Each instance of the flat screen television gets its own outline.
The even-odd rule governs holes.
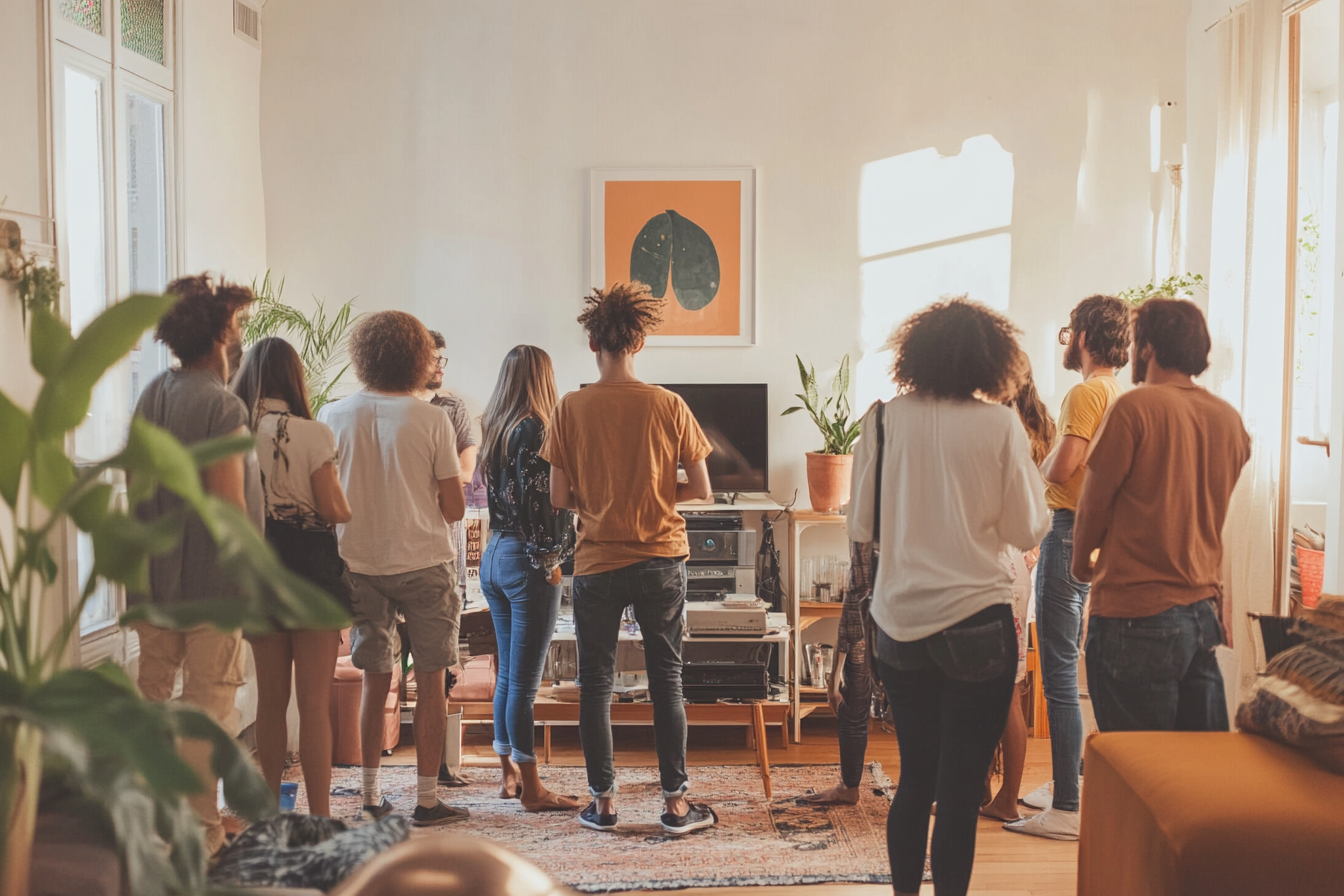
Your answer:
[[[768,397],[766,384],[660,384],[684,399],[713,447],[707,463],[711,486],[715,492],[764,492],[769,490],[768,465]]]

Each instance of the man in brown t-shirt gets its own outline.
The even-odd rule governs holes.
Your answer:
[[[715,824],[718,816],[707,805],[687,802],[686,722],[681,679],[681,655],[688,547],[684,520],[676,511],[676,502],[708,498],[711,493],[706,461],[711,448],[683,400],[672,392],[639,381],[632,364],[647,335],[662,322],[662,304],[643,283],[617,283],[607,290],[594,290],[581,317],[600,372],[597,383],[565,396],[556,407],[540,455],[551,464],[551,505],[576,511],[579,519],[573,592],[580,686],[580,732],[593,801],[578,815],[579,824],[595,830],[614,831],[617,821],[610,709],[621,618],[631,604],[642,635],[665,808],[660,820],[666,833],[682,834]],[[687,482],[678,484],[678,464],[686,471]]]
[[[1100,730],[1228,730],[1224,685],[1213,650],[1224,641],[1220,619],[1222,530],[1232,492],[1250,455],[1250,439],[1235,408],[1191,380],[1208,368],[1210,337],[1202,312],[1191,302],[1173,299],[1150,299],[1134,313],[1133,378],[1142,387],[1116,399],[1093,444],[1074,530],[1073,576],[1092,583],[1086,658],[1091,700]]]

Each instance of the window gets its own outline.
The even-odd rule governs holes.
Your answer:
[[[52,0],[52,70],[58,258],[68,292],[66,312],[75,333],[122,296],[139,291],[162,292],[176,267],[173,192],[173,4],[164,0]],[[144,384],[167,365],[162,348],[147,338],[97,385],[86,421],[76,432],[71,447],[76,463],[92,463],[118,451],[124,442],[131,412]],[[84,638],[111,631],[125,602],[120,590],[103,585],[87,604],[80,621]],[[79,535],[70,554],[81,587],[90,573],[93,553],[87,536]]]
[[[1299,598],[1302,592],[1302,537],[1293,549],[1295,531],[1313,539],[1306,527],[1325,535],[1329,499],[1327,443],[1331,425],[1335,283],[1330,274],[1335,265],[1339,114],[1340,0],[1319,0],[1295,7],[1286,18],[1288,109],[1288,170],[1287,321],[1290,349],[1285,356],[1284,419],[1286,439],[1280,512],[1283,553],[1292,552],[1281,565],[1287,575],[1290,593]]]

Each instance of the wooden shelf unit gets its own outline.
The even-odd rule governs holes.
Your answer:
[[[804,532],[815,527],[844,527],[846,523],[845,515],[837,513],[823,513],[808,509],[790,511],[788,527],[789,567],[787,606],[788,620],[792,630],[792,676],[790,680],[792,707],[793,738],[796,743],[801,743],[801,719],[819,709],[830,709],[824,699],[826,690],[802,685],[802,633],[808,626],[821,619],[840,616],[842,604],[838,602],[801,601],[799,586],[801,575],[801,540]],[[823,697],[819,702],[802,702],[803,694]]]

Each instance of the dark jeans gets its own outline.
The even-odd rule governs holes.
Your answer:
[[[1073,578],[1071,571],[1075,512],[1070,510],[1054,510],[1052,517],[1052,526],[1042,543],[1036,582],[1036,613],[1043,689],[1047,702],[1054,785],[1052,808],[1078,812],[1080,804],[1079,772],[1083,742],[1083,729],[1077,673],[1082,637],[1083,609],[1090,586]]]
[[[494,749],[498,755],[511,755],[515,762],[536,763],[533,707],[559,610],[561,586],[548,584],[546,571],[532,568],[526,552],[524,538],[516,533],[494,532],[481,560],[481,587],[490,607],[498,647],[498,667],[494,700]]]
[[[990,607],[935,635],[915,642],[895,642],[879,629],[872,656],[890,703],[900,754],[900,777],[887,822],[887,840],[893,887],[898,892],[918,893],[922,876],[931,805],[936,800],[939,805],[931,842],[931,862],[936,896],[960,896],[967,892],[974,859],[978,815],[985,779],[1006,723],[1017,668],[1017,638],[1011,609],[1007,604]]]
[[[861,783],[868,738],[872,699],[872,691],[866,645],[860,641],[852,645],[843,665],[843,680],[840,691],[842,702],[839,708],[837,723],[841,777],[844,787],[857,788]]]
[[[580,685],[580,732],[590,790],[594,797],[610,797],[616,793],[610,713],[617,647],[623,610],[631,604],[641,631],[650,696],[654,709],[654,726],[663,796],[666,800],[687,792],[686,753],[687,728],[683,696],[681,648],[684,626],[682,614],[686,590],[685,558],[657,558],[599,574],[573,577],[573,591]]]
[[[1154,616],[1135,618],[1090,617],[1086,657],[1090,694],[1099,728],[1103,731],[1137,730],[1228,731],[1229,723],[1223,681],[1214,650],[1223,640],[1216,601],[1209,599],[1191,605],[1175,607]]]

